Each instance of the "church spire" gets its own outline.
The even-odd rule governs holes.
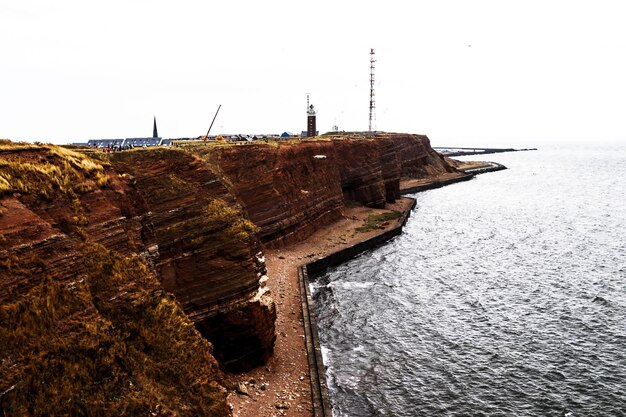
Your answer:
[[[156,117],[154,116],[153,133],[153,138],[157,138],[158,136],[156,120]]]

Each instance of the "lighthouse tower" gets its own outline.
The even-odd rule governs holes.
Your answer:
[[[309,104],[309,97],[307,94],[307,137],[312,137],[316,136],[316,113],[313,106]]]

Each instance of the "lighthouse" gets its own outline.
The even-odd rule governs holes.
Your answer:
[[[316,113],[312,104],[309,104],[309,98],[307,94],[307,132],[306,136],[308,137],[312,137],[316,136]]]

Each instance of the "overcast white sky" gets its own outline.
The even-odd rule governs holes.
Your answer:
[[[0,0],[0,138],[65,143],[89,139],[152,136],[152,115],[156,115],[161,137],[194,137],[205,133],[219,104],[223,105],[211,133],[264,133],[299,132],[306,128],[306,93],[318,111],[318,129],[325,133],[336,123],[341,130],[367,130],[369,95],[369,48],[376,49],[376,126],[379,130],[428,134],[434,145],[505,146],[523,144],[540,146],[544,139],[608,139],[626,142],[626,3],[618,1],[495,0],[367,1],[247,1],[172,1]]]

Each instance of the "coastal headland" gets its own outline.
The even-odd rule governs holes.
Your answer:
[[[68,412],[168,415],[311,416],[313,407],[297,268],[395,228],[412,203],[400,195],[415,186],[458,181],[472,177],[430,148],[428,137],[420,135],[379,133],[375,135],[344,135],[307,140],[244,144],[187,143],[178,147],[143,149],[113,153],[30,144],[0,142],[0,406],[3,412],[29,415]]]

